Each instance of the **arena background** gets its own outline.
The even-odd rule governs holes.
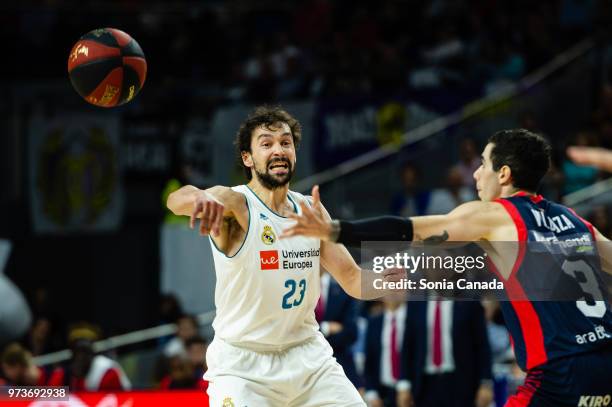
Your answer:
[[[255,104],[280,104],[302,121],[304,132],[293,189],[304,192],[320,183],[323,201],[333,216],[349,218],[389,213],[409,181],[414,190],[430,192],[447,188],[449,170],[471,156],[466,138],[475,142],[477,157],[485,139],[497,129],[521,126],[545,134],[555,146],[555,164],[542,189],[545,196],[570,204],[610,237],[610,181],[595,170],[574,167],[565,159],[565,146],[572,144],[612,147],[612,73],[609,31],[612,9],[606,0],[486,1],[347,1],[313,0],[276,2],[222,1],[197,2],[81,1],[46,0],[0,4],[0,29],[4,37],[0,110],[0,264],[8,299],[0,315],[2,345],[18,339],[28,348],[38,334],[34,363],[49,369],[71,357],[66,350],[69,331],[78,325],[96,332],[96,349],[118,359],[135,389],[154,389],[159,385],[163,343],[174,333],[174,321],[181,312],[198,316],[200,335],[212,339],[214,277],[208,241],[187,228],[186,221],[169,214],[164,205],[166,194],[184,183],[202,187],[242,183],[232,143],[237,127]],[[82,34],[99,27],[116,27],[132,35],[141,44],[149,66],[144,89],[129,105],[105,110],[86,104],[71,87],[65,65],[71,47]],[[403,167],[415,167],[414,178],[406,182]],[[182,311],[172,307],[174,296]],[[467,179],[460,186],[472,189]]]

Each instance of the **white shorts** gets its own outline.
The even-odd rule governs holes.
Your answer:
[[[277,407],[354,406],[365,407],[365,403],[358,392],[346,376],[342,368],[332,356],[332,348],[320,334],[313,338],[283,351],[275,352],[259,352],[231,345],[217,338],[209,345],[206,357],[208,368],[204,378],[209,381],[208,392],[211,407]]]

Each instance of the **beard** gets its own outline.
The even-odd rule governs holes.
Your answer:
[[[266,168],[265,172],[261,172],[255,167],[255,174],[258,180],[264,187],[268,189],[273,190],[280,188],[288,184],[292,178],[294,173],[293,168],[291,164],[288,159],[282,158],[278,158],[271,160],[266,164]],[[287,173],[282,175],[276,175],[269,172],[270,166],[278,163],[283,163],[287,164]]]

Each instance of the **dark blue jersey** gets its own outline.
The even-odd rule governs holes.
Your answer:
[[[511,274],[505,282],[505,294],[509,301],[501,301],[501,308],[513,341],[518,365],[525,370],[544,365],[550,361],[583,353],[596,351],[612,346],[612,314],[607,292],[603,283],[593,227],[569,208],[546,200],[541,197],[519,194],[512,197],[496,200],[504,206],[514,221],[518,231],[519,247],[518,257]]]

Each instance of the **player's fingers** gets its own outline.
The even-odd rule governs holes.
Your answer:
[[[195,226],[195,221],[199,212],[200,212],[201,208],[200,202],[195,201],[190,217],[190,227],[192,230]]]
[[[216,235],[217,224],[218,208],[218,204],[214,202],[211,203],[210,211],[209,220],[210,218],[209,229],[210,233]]]
[[[304,216],[295,214],[290,214],[289,213],[288,218],[295,221],[296,223],[296,225],[301,225],[303,224],[305,220]]]
[[[303,217],[304,217],[308,220],[314,220],[314,214],[312,210],[305,202],[301,202],[300,205],[302,212]]]
[[[210,217],[211,204],[210,202],[206,202],[203,206],[202,215],[200,225],[200,233],[201,235],[205,235],[209,233]]]
[[[215,236],[219,235],[223,220],[223,215],[224,209],[223,205],[217,203],[215,213],[216,211],[215,218],[213,224],[213,232]]]
[[[295,235],[295,227],[293,226],[283,230],[280,236],[281,239],[284,238],[290,237]]]
[[[320,200],[319,185],[315,185],[312,189],[313,205],[314,207],[318,209],[320,206]]]

